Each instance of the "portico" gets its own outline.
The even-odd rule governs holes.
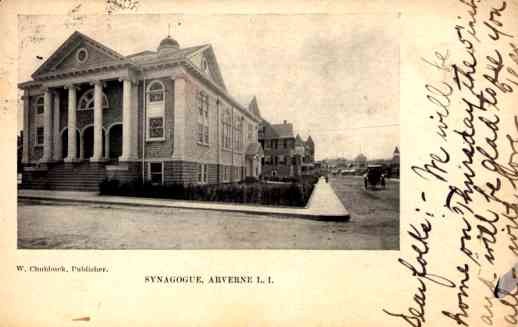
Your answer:
[[[91,162],[102,162],[115,159],[121,162],[138,160],[137,147],[137,118],[136,98],[138,83],[128,78],[110,80],[93,79],[87,82],[48,87],[42,87],[43,93],[43,131],[44,135],[43,148],[43,155],[36,162],[40,164],[63,161],[67,163],[76,163],[87,160]],[[122,120],[114,124],[122,126],[122,140],[119,140],[122,153],[116,158],[111,157],[109,149],[111,144],[110,137],[106,130],[113,126],[106,126],[103,118],[105,109],[117,111]],[[107,82],[119,86],[122,91],[122,102],[120,108],[109,108],[108,100],[103,90]],[[90,106],[84,103],[83,99],[93,85],[93,94]],[[67,123],[62,127],[62,116],[63,112]],[[82,122],[78,125],[78,115],[82,115]],[[83,93],[83,98],[78,99],[78,92]],[[84,114],[89,109],[93,113],[89,115]],[[89,140],[92,135],[94,140]],[[117,143],[112,147],[117,148]],[[65,152],[67,157],[62,157]],[[65,106],[65,111],[61,110]],[[109,125],[114,125],[112,121]]]

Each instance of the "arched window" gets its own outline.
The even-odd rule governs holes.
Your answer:
[[[154,81],[149,85],[148,90],[148,100],[150,103],[163,102],[164,100],[164,88],[163,84],[159,81]]]
[[[164,111],[165,101],[165,87],[161,81],[156,80],[151,82],[147,88],[146,103],[146,110],[147,140],[161,140],[165,139],[165,121],[164,117],[165,109]]]
[[[42,96],[40,96],[36,99],[35,104],[35,109],[37,114],[43,114],[44,112],[44,97]]]
[[[77,110],[93,110],[94,108],[94,89],[90,89],[83,94],[79,100]],[[109,106],[108,101],[106,96],[103,91],[102,96],[102,108],[105,108],[103,109],[109,108]]]

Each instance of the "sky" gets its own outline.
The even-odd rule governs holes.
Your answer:
[[[317,160],[338,157],[353,158],[361,152],[369,158],[390,158],[394,149],[399,143],[399,29],[398,18],[395,14],[301,15],[137,15],[84,16],[73,14],[66,16],[19,16],[19,82],[29,80],[32,74],[76,29],[123,55],[127,55],[146,50],[156,50],[159,43],[168,33],[184,47],[209,43],[213,46],[228,92],[244,105],[255,95],[263,118],[274,124],[287,120],[304,139],[311,135],[315,143]],[[18,116],[18,129],[23,127],[21,109]]]

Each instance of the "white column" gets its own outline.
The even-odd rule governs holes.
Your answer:
[[[137,160],[137,154],[136,147],[137,145],[135,131],[136,133],[137,114],[136,105],[133,100],[134,100],[133,91],[134,93],[132,82],[130,79],[123,79],[123,99],[122,103],[123,137],[122,155],[119,157],[119,161],[130,161]]]
[[[72,85],[71,86],[67,86],[68,90],[68,146],[68,154],[66,159],[65,157],[65,162],[72,162],[77,160],[76,133],[76,107],[77,103],[76,94],[76,87]]]
[[[184,76],[180,75],[175,77],[174,82],[174,139],[173,143],[174,145],[173,158],[176,159],[181,160],[185,159],[185,141],[186,137],[185,133],[187,104],[186,103],[186,81]]]
[[[29,163],[30,156],[29,155],[30,151],[29,150],[30,144],[29,139],[30,141],[29,121],[30,103],[30,99],[28,90],[24,90],[24,96],[22,97],[23,103],[23,144],[22,163],[27,164]]]
[[[61,160],[62,150],[61,138],[60,129],[60,100],[59,93],[56,92],[54,95],[54,100],[53,123],[53,129],[54,131],[53,135],[54,139],[53,145],[54,143],[53,150],[53,159],[56,161]]]
[[[99,161],[103,160],[102,153],[103,144],[102,135],[103,118],[102,97],[102,90],[103,86],[101,81],[95,81],[94,86],[94,143],[93,156],[90,161]]]
[[[43,156],[41,160],[43,162],[47,162],[51,160],[52,135],[52,94],[50,90],[46,89],[44,93],[44,137],[43,152]]]

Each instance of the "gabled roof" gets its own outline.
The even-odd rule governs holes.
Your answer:
[[[302,146],[304,145],[304,141],[302,139],[299,134],[297,134],[295,140],[295,145],[298,146]]]
[[[250,143],[247,147],[245,154],[251,156],[257,155],[262,156],[264,155],[264,152],[260,144],[256,142],[257,143]]]
[[[131,59],[135,59],[137,57],[143,57],[143,56],[156,54],[156,52],[148,50],[147,50],[126,56],[126,58]]]
[[[165,54],[159,54],[158,52],[150,51],[144,51],[127,56],[128,59],[135,64],[145,67],[166,62],[178,62],[187,60],[195,67],[199,69],[192,60],[195,55],[202,53],[207,60],[212,80],[226,91],[226,87],[215,55],[212,46],[209,44],[202,45],[185,48],[179,48],[175,51],[170,51]]]
[[[49,80],[108,70],[112,70],[129,67],[142,71],[149,70],[156,70],[181,65],[196,77],[199,78],[226,100],[256,121],[261,121],[260,116],[251,111],[244,105],[236,101],[227,90],[211,44],[207,44],[185,48],[167,47],[166,51],[154,51],[148,50],[124,56],[79,32],[75,31],[49,57],[31,76],[33,80],[17,84],[20,89],[41,85],[41,80]],[[90,63],[70,64],[68,60],[77,48],[84,44],[102,56],[102,61],[94,60]],[[207,62],[209,71],[204,73],[196,62],[201,57],[205,58]]]
[[[65,58],[67,54],[71,51],[82,41],[87,43],[93,46],[97,49],[105,54],[109,57],[114,61],[118,61],[122,62],[126,61],[126,58],[117,52],[109,48],[89,37],[77,31],[76,31],[70,35],[59,48],[52,53],[49,57],[30,77],[35,78],[40,75],[53,69]]]
[[[294,137],[293,132],[293,126],[291,123],[281,124],[269,124],[267,121],[263,120],[263,125],[265,128],[265,130],[262,136],[263,139],[273,139],[292,138]]]
[[[215,82],[221,86],[226,92],[228,90],[227,89],[222,76],[214,51],[211,45],[210,44],[206,46],[207,47],[198,51],[203,51],[203,52],[207,59],[209,64],[209,68],[211,72]]]
[[[143,66],[170,60],[188,59],[190,55],[194,54],[199,50],[209,45],[201,45],[187,48],[179,49],[166,55],[159,56],[158,52],[150,51],[145,51],[134,54],[127,56],[127,58],[136,64]]]
[[[293,125],[290,123],[286,124],[276,124],[272,125],[272,126],[279,136],[279,138],[292,138],[294,137],[293,132]]]
[[[306,141],[306,145],[307,144],[311,146],[314,146],[314,142],[311,136],[309,135]]]
[[[257,116],[257,117],[261,117],[257,101],[256,97],[254,96],[250,103],[249,102],[248,108],[250,111],[251,112]]]

